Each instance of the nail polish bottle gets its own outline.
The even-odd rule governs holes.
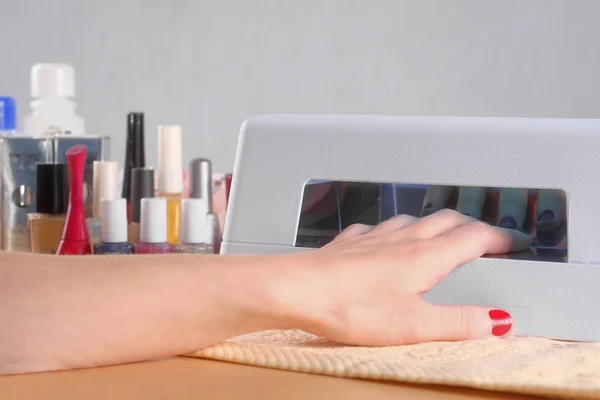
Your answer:
[[[28,221],[30,236],[31,253],[55,254],[61,239],[65,224],[68,191],[67,176],[67,169],[65,164],[37,164],[37,170],[36,213],[32,213],[28,214]]]
[[[157,197],[165,198],[167,202],[167,241],[172,244],[178,244],[180,214],[180,201],[182,196],[183,186],[182,153],[181,126],[159,126],[158,133],[158,190]]]
[[[207,243],[211,243],[211,249],[214,253],[218,251],[220,242],[220,230],[217,216],[212,212],[213,208],[212,187],[212,165],[210,160],[202,158],[198,158],[191,161],[189,166],[190,176],[190,198],[203,199],[207,205],[206,230],[208,236]]]
[[[190,188],[189,193],[189,198],[203,198],[208,200],[212,198],[212,166],[210,160],[203,158],[196,158],[191,161],[189,165],[189,184]],[[210,202],[206,204],[208,208],[207,212],[212,212],[212,205]]]
[[[186,199],[182,199],[181,206],[181,227],[180,238],[181,244],[177,245],[175,251],[181,253],[212,254],[214,251],[213,243],[209,239],[213,236],[209,232],[207,224],[208,207],[205,198],[190,198]]]
[[[100,241],[101,222],[100,217],[100,211],[101,201],[115,199],[119,197],[117,193],[118,185],[118,163],[113,161],[93,161],[93,213],[92,217],[88,218],[86,222],[90,238],[90,243],[92,246]]]
[[[128,226],[128,239],[129,243],[136,244],[140,241],[140,228],[141,200],[144,198],[152,198],[155,194],[155,188],[154,183],[155,177],[154,170],[149,167],[143,167],[139,168],[133,168],[131,171],[131,182],[130,205],[130,217],[131,221]]]
[[[207,226],[207,230],[208,234],[207,243],[212,243],[213,253],[219,254],[220,250],[221,240],[222,236],[217,215],[213,213],[209,213],[206,220]]]
[[[82,255],[91,254],[91,248],[86,223],[83,199],[83,181],[87,150],[86,145],[75,145],[67,150],[66,155],[68,163],[69,177],[70,182],[69,201],[66,220],[62,238],[58,247],[56,255]]]
[[[127,200],[128,221],[131,222],[131,196],[132,174],[132,169],[145,167],[145,155],[144,132],[144,113],[140,112],[132,112],[127,115],[127,137],[123,177],[122,192],[121,196]]]
[[[117,254],[132,254],[134,251],[134,246],[127,242],[127,206],[126,199],[120,198],[116,199],[105,199],[101,200],[100,208],[101,226],[101,242],[94,244],[94,254],[100,255]]]
[[[134,250],[135,254],[167,254],[173,252],[173,245],[167,242],[167,200],[164,198],[142,198],[141,203],[140,242],[135,245]]]

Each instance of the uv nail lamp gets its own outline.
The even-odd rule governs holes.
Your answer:
[[[504,308],[513,315],[515,334],[578,341],[600,341],[600,120],[381,116],[289,115],[251,116],[241,127],[221,254],[266,254],[300,251],[321,247],[352,223],[376,224],[396,214],[420,216],[428,188],[445,187],[460,192],[457,188],[487,188],[481,218],[497,223],[498,208],[528,214],[521,228],[535,236],[534,244],[527,251],[491,257],[485,256],[458,268],[424,296],[427,301],[438,304],[468,304]],[[555,214],[563,216],[552,232],[536,230],[541,222],[548,222],[548,214],[536,209],[537,195],[545,191],[563,195],[563,210],[554,209]],[[513,199],[502,200],[502,192],[508,190],[523,189],[528,197],[518,210]],[[443,207],[453,207],[451,194]]]

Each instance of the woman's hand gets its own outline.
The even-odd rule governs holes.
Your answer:
[[[463,340],[509,335],[512,322],[508,313],[488,307],[429,305],[420,296],[433,287],[456,268],[485,254],[505,253],[525,249],[531,244],[531,237],[517,231],[494,227],[451,210],[446,209],[420,219],[407,216],[397,216],[377,226],[353,225],[340,234],[333,242],[319,250],[290,256],[290,264],[301,262],[300,273],[280,287],[279,295],[296,311],[303,329],[346,344],[373,346],[397,345],[439,340]]]
[[[61,256],[0,252],[0,374],[68,369],[124,363],[189,353],[241,334],[270,329],[301,329],[342,343],[371,346],[394,345],[436,340],[456,340],[506,335],[511,327],[510,317],[501,311],[469,306],[436,306],[427,304],[420,297],[458,266],[487,253],[502,253],[527,247],[532,238],[516,231],[493,227],[450,210],[444,210],[421,219],[399,216],[373,227],[357,225],[348,228],[326,247],[317,250],[272,256],[199,256],[190,254],[134,256]]]

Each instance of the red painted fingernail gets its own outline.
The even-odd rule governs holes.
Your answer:
[[[502,336],[509,332],[512,326],[512,318],[508,312],[501,310],[492,310],[488,312],[492,322],[492,334],[495,336]]]

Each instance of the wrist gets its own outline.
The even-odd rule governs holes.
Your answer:
[[[325,291],[318,271],[322,271],[320,259],[316,257],[314,251],[286,254],[266,257],[264,265],[264,280],[261,286],[264,293],[264,300],[262,304],[262,312],[267,314],[271,323],[271,329],[298,329],[317,334],[321,331],[327,308]]]
[[[214,264],[216,274],[209,274],[219,280],[211,286],[225,291],[218,295],[223,309],[235,317],[231,319],[235,326],[236,334],[241,334],[265,330],[291,329],[294,324],[293,319],[289,313],[289,308],[285,298],[281,296],[281,289],[288,283],[289,266],[277,256],[241,255],[229,255],[227,256],[216,256],[219,262]]]
[[[298,329],[317,334],[321,333],[327,314],[326,288],[319,277],[322,270],[322,263],[313,250],[308,252],[266,256],[252,256],[246,255],[222,257],[221,261],[226,261],[229,271],[225,274],[227,282],[219,286],[231,289],[227,295],[230,299],[232,306],[240,317],[240,333],[268,330]]]

